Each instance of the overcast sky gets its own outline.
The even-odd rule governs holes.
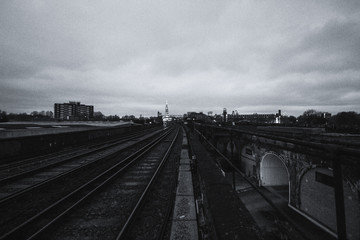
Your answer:
[[[236,110],[240,113],[275,113],[280,108],[285,114],[298,116],[308,109],[336,113],[342,111],[360,111],[360,0],[247,0],[208,0],[94,1],[57,0],[31,1],[1,0],[0,5],[0,109],[9,112],[27,112],[53,109],[53,104],[71,101],[80,101],[105,114],[155,116],[158,110],[164,114],[165,100],[169,102],[170,114],[182,114],[189,111],[221,113],[225,106],[229,112]]]

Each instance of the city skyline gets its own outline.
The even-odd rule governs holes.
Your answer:
[[[241,115],[242,114],[276,114],[279,109],[271,109],[267,111],[265,110],[261,111],[253,111],[249,110],[247,111],[241,112],[237,109],[228,108],[224,107],[220,109],[215,109],[207,108],[207,111],[200,110],[196,110],[181,112],[171,113],[168,115],[182,115],[191,112],[208,114],[210,112],[214,115],[223,115],[223,109],[226,108],[228,112],[226,113],[231,115],[233,111]],[[131,115],[137,116],[140,115],[146,117],[156,116],[158,112],[165,114],[167,110],[161,109],[152,111],[148,110],[146,111],[149,115],[139,112],[135,113],[129,112],[122,114],[115,112],[105,113],[100,109],[96,108],[94,112],[99,112],[105,115],[116,115],[120,116]],[[329,113],[335,115],[341,112],[353,112],[360,113],[360,112],[351,109],[347,110],[342,110],[331,112],[322,110],[322,109],[307,107],[309,108],[304,108],[304,111],[299,111],[299,114],[291,114],[285,110],[282,115],[287,116],[293,116],[297,117],[301,115],[305,112],[309,110],[314,110],[317,112],[325,113]],[[49,111],[54,112],[54,102],[51,107],[52,108],[46,109],[39,109],[31,108],[31,110],[26,111],[13,111],[5,109],[0,109],[1,111],[5,111],[8,114],[12,113],[15,114],[21,114],[23,113],[30,114],[33,112],[45,112]],[[76,102],[81,102],[79,101],[73,101]],[[166,106],[166,104],[163,105]],[[72,101],[67,101],[70,102]]]
[[[206,111],[208,112],[200,111],[189,111],[182,113],[170,113],[169,109],[169,105],[166,100],[164,112],[160,110],[155,113],[157,114],[151,115],[145,115],[141,113],[138,115],[141,117],[153,117],[159,114],[159,113],[164,116],[182,116],[191,113],[200,113],[211,116],[220,115],[221,117],[224,113],[224,110],[226,109],[228,115],[235,115],[239,116],[246,115],[250,116],[259,114],[260,115],[274,115],[274,116],[278,114],[282,116],[291,116],[298,117],[304,114],[309,111],[314,111],[318,114],[325,114],[336,115],[341,112],[330,113],[326,111],[322,111],[317,109],[308,109],[303,113],[299,115],[293,115],[289,114],[285,111],[279,110],[272,112],[240,112],[235,109],[230,109],[224,108],[219,112],[215,111]],[[49,110],[35,110],[31,112],[20,112],[18,113],[14,112],[10,112],[4,111],[8,114],[30,114],[30,115],[34,112],[45,115],[45,113],[53,113],[56,119],[56,112],[60,111],[57,109],[57,105],[81,104],[83,106],[91,107],[93,113],[99,113],[104,114],[99,110],[94,111],[94,106],[90,106],[80,102],[74,101],[70,101],[67,103],[53,103],[53,109]],[[130,116],[138,116],[130,113],[131,114],[120,115],[115,113],[108,115],[119,115],[119,117]],[[347,112],[355,112],[353,111],[347,111]],[[5,110],[0,109],[1,111]],[[341,111],[342,112],[346,112],[346,111]]]
[[[276,113],[280,108],[284,115],[298,116],[309,109],[335,114],[344,111],[360,112],[360,12],[360,2],[355,0],[345,1],[328,0],[312,1],[223,1],[219,2],[197,1],[170,2],[166,1],[154,1],[150,3],[111,1],[98,2],[76,1],[40,1],[5,1],[0,3],[0,109],[9,113],[20,113],[53,109],[53,104],[58,102],[77,101],[94,106],[95,110],[107,115],[155,116],[158,111],[165,112],[165,100],[169,101],[169,114],[179,115],[188,112],[210,112],[221,114],[223,108],[245,114],[258,113]]]

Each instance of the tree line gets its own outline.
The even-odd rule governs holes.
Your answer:
[[[54,115],[52,111],[34,111],[29,114],[25,113],[9,113],[9,114],[4,111],[0,110],[0,122],[17,121],[56,121],[56,119],[54,119]],[[99,112],[94,112],[94,117],[90,120],[93,121],[106,121],[113,122],[122,120],[123,121],[127,121],[141,124],[150,123],[160,122],[159,118],[157,117],[144,118],[144,117],[137,118],[133,115],[127,115],[120,117],[117,115],[110,115],[106,116],[102,113],[98,111]]]
[[[5,111],[0,110],[0,122],[17,121],[46,121],[53,120],[53,112],[51,111],[34,111],[29,114],[25,113],[9,113],[9,114]]]
[[[283,124],[291,126],[308,127],[324,127],[328,131],[350,133],[360,133],[360,115],[356,112],[352,111],[344,112],[340,112],[332,116],[330,113],[325,112],[321,112],[311,109],[306,111],[301,115],[297,117],[292,116],[288,117],[289,116],[283,116],[281,120]]]

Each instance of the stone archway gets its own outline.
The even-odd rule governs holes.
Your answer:
[[[269,152],[271,153],[266,153],[262,158],[260,164],[260,185],[263,186],[284,186],[284,185],[288,186],[289,184],[289,173],[287,168],[284,162],[281,157],[280,157],[275,153]]]
[[[272,152],[267,152],[262,158],[260,162],[260,176],[259,185],[265,187],[273,193],[281,198],[288,204],[290,203],[290,176],[289,171],[286,165],[284,160],[276,153]]]

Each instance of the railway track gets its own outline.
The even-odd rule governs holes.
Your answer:
[[[34,157],[29,158],[23,157],[25,158],[19,160],[15,160],[11,162],[0,164],[0,181],[4,179],[9,178],[22,173],[30,171],[32,169],[36,169],[64,159],[72,157],[76,155],[80,155],[94,152],[104,150],[102,149],[110,148],[117,145],[147,134],[160,129],[146,129],[148,130],[143,130],[132,133],[126,136],[102,142],[98,143],[90,143],[85,145],[68,148],[63,150],[52,153]]]
[[[176,160],[180,158],[182,138],[182,136],[175,141],[174,151],[171,152],[168,161],[164,162],[164,166],[160,175],[156,180],[149,192],[145,204],[140,205],[140,210],[134,214],[134,215],[129,221],[128,227],[124,229],[118,239],[163,239],[169,237],[172,220],[170,218],[172,215],[176,194],[177,179],[179,166],[179,161]]]
[[[101,144],[96,148],[92,147],[90,150],[68,154],[64,157],[60,157],[46,161],[45,165],[41,164],[37,167],[33,167],[28,170],[24,167],[22,172],[9,176],[0,180],[0,205],[6,202],[15,200],[15,198],[21,195],[34,190],[55,181],[62,179],[68,175],[85,170],[103,161],[103,159],[135,146],[137,144],[148,141],[151,138],[162,131],[157,131],[146,135],[134,135],[125,139],[120,140],[116,142]]]
[[[86,142],[79,143],[74,139],[68,138],[68,143],[64,143],[61,139],[56,142],[56,140],[50,141],[48,138],[48,134],[45,133],[43,141],[49,145],[49,149],[44,149],[45,146],[39,148],[35,148],[25,153],[19,153],[14,156],[10,156],[2,158],[0,162],[0,171],[7,168],[14,166],[16,170],[16,165],[18,164],[22,165],[28,163],[31,165],[34,161],[44,159],[48,159],[52,157],[56,157],[58,155],[67,154],[72,151],[78,151],[82,149],[88,149],[94,147],[100,146],[106,143],[110,143],[136,135],[140,134],[144,134],[163,128],[162,126],[159,125],[155,126],[147,127],[143,129],[130,129],[130,131],[117,135],[112,136],[108,136],[104,138],[98,138],[95,136],[88,136],[88,141]],[[11,141],[11,139],[0,139],[0,141]],[[18,144],[16,140],[13,144]],[[109,128],[110,132],[112,130]],[[126,136],[123,135],[126,134]],[[72,142],[72,144],[69,143]]]
[[[111,240],[117,233],[121,238],[122,224],[129,226],[124,216],[131,211],[134,201],[134,197],[140,195],[145,199],[146,194],[142,193],[145,189],[149,190],[156,178],[151,176],[154,172],[158,174],[167,157],[176,138],[174,131],[169,130],[140,149],[131,154],[123,155],[110,155],[105,159],[112,164],[98,164],[94,167],[81,171],[82,176],[78,170],[68,175],[61,181],[53,181],[40,191],[29,192],[30,195],[23,195],[14,201],[6,201],[1,204],[1,212],[4,217],[1,221],[1,239],[28,239],[48,237],[49,229],[57,227],[55,232],[51,231],[51,236],[60,240],[75,234],[85,235],[79,226],[85,226],[103,238],[105,233],[100,229],[107,229],[106,233],[111,235]],[[76,221],[69,225],[78,227],[72,232],[66,226],[69,221]],[[121,218],[113,222],[114,213]],[[138,200],[136,206],[141,206],[142,200]],[[105,214],[105,218],[98,219],[101,214]],[[91,225],[85,224],[90,221]],[[94,221],[98,224],[93,225]],[[138,210],[132,210],[134,213]],[[96,228],[93,226],[101,226]]]

